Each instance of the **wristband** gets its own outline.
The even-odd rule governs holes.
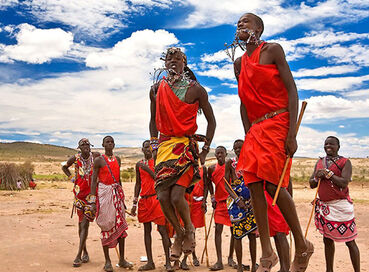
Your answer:
[[[132,207],[137,207],[137,203],[133,203]]]
[[[75,176],[71,175],[67,178],[73,183],[75,182]]]
[[[210,146],[206,144],[202,147],[203,152],[204,151],[209,152],[210,150]]]
[[[159,145],[159,141],[157,137],[151,137],[150,140],[150,147],[151,151],[159,150],[158,149]]]

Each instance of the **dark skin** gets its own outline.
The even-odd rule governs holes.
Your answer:
[[[228,185],[231,184],[230,180],[236,180],[237,176],[234,167],[232,167],[232,160],[228,159],[225,166],[225,178],[228,182],[228,184],[226,182],[225,188],[232,198],[236,199],[237,196]],[[255,272],[257,268],[256,265],[256,237],[255,233],[248,233],[249,245],[249,249],[252,263],[251,268],[251,272]],[[242,239],[234,239],[234,245],[238,264],[237,267],[237,271],[241,272],[243,271],[242,258]],[[243,142],[238,141],[233,144],[233,149],[238,159],[242,148]],[[243,199],[240,199],[237,205],[241,208],[245,210],[248,208]]]
[[[106,163],[103,157],[99,156],[94,161],[94,165],[92,177],[91,190],[90,194],[96,196],[96,190],[98,181],[98,177],[100,169],[104,167]],[[125,238],[122,237],[118,238],[120,258],[119,259],[119,266],[124,268],[128,268],[132,267],[132,264],[126,261],[124,257],[125,249]],[[114,139],[110,136],[105,138],[102,145],[105,150],[105,155],[109,158],[113,158],[113,150],[115,146]],[[105,259],[105,263],[104,270],[107,271],[113,271],[111,260],[109,254],[109,246],[103,246],[104,255]],[[121,166],[121,161],[119,157],[115,157],[118,163],[119,167]],[[120,174],[118,182],[121,186]],[[96,211],[96,206],[94,203],[93,206],[94,210]]]
[[[217,255],[217,262],[210,268],[217,269],[223,269],[222,254],[222,237],[223,225],[221,224],[215,223],[215,243]],[[215,156],[217,159],[219,165],[221,166],[225,164],[227,153],[225,149],[221,148],[216,148],[215,152]],[[216,165],[211,165],[208,170],[208,176],[207,181],[208,179],[207,185],[211,195],[214,196],[214,189],[211,182],[213,173],[215,170]],[[231,267],[235,265],[234,259],[233,261],[234,243],[235,239],[231,233],[230,244],[230,248],[229,252],[228,263]],[[212,196],[212,206],[214,210],[217,204],[214,198]]]
[[[78,228],[78,232],[80,240],[78,251],[74,261],[75,264],[79,264],[83,262],[87,262],[89,260],[89,256],[87,251],[86,242],[88,235],[89,225],[89,221],[84,217],[80,223],[79,221]],[[76,161],[76,158],[73,154],[68,160],[66,164],[62,166],[62,170],[69,178],[73,177],[69,169]],[[91,150],[90,145],[86,143],[82,143],[79,147],[80,151],[81,149],[81,154],[82,158],[87,159],[89,158]],[[93,157],[94,159],[100,155],[98,152],[92,152]],[[82,253],[83,251],[83,256],[81,257]]]
[[[165,216],[172,225],[176,233],[176,236],[174,244],[179,245],[183,243],[190,244],[194,242],[193,234],[195,230],[191,222],[188,204],[184,197],[186,188],[177,184],[166,190],[158,193],[158,198]],[[196,83],[188,89],[185,96],[185,102],[189,104],[199,103],[199,107],[203,112],[208,124],[207,126],[206,137],[209,145],[210,145],[214,135],[216,124],[212,108],[208,100],[208,96],[206,91],[200,84]],[[183,73],[185,65],[182,55],[178,52],[173,54],[168,54],[165,60],[165,65],[167,69],[171,69],[174,73],[179,74]],[[158,88],[158,84],[151,86],[150,95],[151,104],[150,107],[151,111],[150,128],[150,133],[151,137],[158,137],[158,130],[156,124],[156,93]],[[208,151],[202,150],[200,157],[201,163],[204,164]],[[182,228],[176,215],[175,211],[177,211],[184,224],[184,229]],[[156,159],[157,149],[153,153],[154,160]],[[169,77],[171,76],[169,72]]]
[[[262,65],[274,64],[278,70],[281,78],[287,90],[288,96],[288,109],[290,117],[289,129],[285,143],[286,155],[292,157],[297,150],[296,133],[296,127],[298,104],[298,100],[297,89],[283,51],[282,47],[276,43],[266,43],[261,50],[259,62]],[[263,182],[255,182],[248,184],[251,194],[255,217],[260,235],[260,239],[262,248],[262,258],[269,258],[273,253],[269,236],[269,230],[267,212],[267,204],[264,193],[263,187]],[[307,261],[300,255],[307,250],[307,243],[303,235],[296,211],[294,201],[285,188],[281,188],[277,202],[277,204],[293,233],[296,248],[295,257],[301,259],[302,264]],[[258,23],[254,15],[247,13],[239,19],[237,26],[238,30],[246,29],[250,29],[254,31],[257,37],[260,37],[262,28]],[[247,109],[241,102],[240,111],[245,133],[250,129],[251,123],[248,118]],[[277,186],[266,181],[266,191],[274,198]],[[234,64],[235,75],[238,81],[241,70],[241,58],[238,58]],[[255,44],[246,44],[247,52],[250,56],[258,46]],[[247,41],[249,34],[242,31],[239,35],[240,40]]]
[[[152,251],[152,239],[151,235],[152,227],[151,222],[147,222],[142,224],[144,224],[144,239],[146,252],[148,260],[146,264],[138,268],[139,271],[155,270],[155,265],[153,260]],[[165,226],[158,225],[158,230],[161,236],[165,255],[166,259],[165,268],[166,266],[167,271],[172,271],[171,262],[170,264],[169,254],[170,240]],[[145,171],[150,174],[150,175],[154,180],[155,175],[148,165],[145,164],[140,161],[136,165],[136,182],[135,186],[134,195],[135,199],[138,199],[141,189],[141,182],[140,169]],[[152,153],[150,149],[150,142],[146,141],[143,145],[142,150],[146,161],[152,159]],[[137,206],[133,205],[131,211],[132,216],[136,216],[136,207]]]
[[[334,175],[330,179],[333,183],[335,185],[340,188],[345,189],[348,185],[351,180],[352,170],[352,166],[350,160],[347,160],[343,168],[341,173],[341,177]],[[323,237],[324,246],[325,252],[326,268],[326,272],[333,272],[334,266],[334,261],[335,245],[333,240],[327,237]],[[340,147],[336,139],[328,137],[325,141],[324,145],[324,149],[326,153],[328,165],[329,168],[333,164],[332,159],[338,156],[338,152]],[[360,253],[357,245],[354,239],[350,242],[346,242],[346,246],[348,247],[352,264],[355,272],[360,272]],[[325,173],[324,169],[316,170],[317,166],[316,163],[313,173],[310,178],[309,182],[312,189],[317,187],[318,182],[314,181],[314,176],[316,180],[325,178]]]
[[[206,211],[206,203],[207,193],[208,191],[206,186],[207,182],[206,180],[207,176],[207,169],[205,166],[201,166],[203,167],[203,176],[202,176],[204,183],[204,189],[203,193],[204,199],[203,197],[202,207],[201,207],[205,215]],[[189,270],[189,268],[187,264],[187,255],[185,255],[181,263],[181,269],[185,270]],[[192,253],[192,257],[194,266],[199,266],[200,264],[200,263],[197,257],[195,250]]]

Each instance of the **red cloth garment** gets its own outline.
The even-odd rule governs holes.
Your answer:
[[[112,211],[115,217],[115,225],[109,230],[101,230],[101,241],[103,246],[107,246],[110,248],[116,247],[119,238],[127,236],[128,225],[125,218],[125,209],[124,200],[125,198],[123,190],[119,182],[120,168],[117,160],[115,156],[110,160],[103,154],[106,164],[106,165],[100,169],[98,178],[99,182],[97,192],[96,207],[97,205],[96,222],[98,223],[104,221],[100,219],[111,215]],[[112,174],[111,174],[107,165],[110,167]],[[112,176],[113,173],[115,180],[115,182]],[[105,205],[108,201],[109,205]]]
[[[231,226],[231,222],[229,216],[226,201],[229,195],[225,188],[224,176],[225,174],[225,163],[221,166],[217,163],[211,179],[212,181],[215,185],[215,199],[217,203],[214,215],[214,219],[215,223],[224,225]]]
[[[156,181],[151,177],[149,173],[139,168],[140,175],[141,181],[141,191],[140,195],[141,197],[138,203],[138,209],[137,213],[138,221],[141,223],[153,222],[159,225],[165,225],[165,217],[163,213],[159,202],[157,198],[154,186]],[[149,159],[148,164],[149,168],[154,172],[154,159]]]
[[[205,226],[205,215],[202,206],[204,194],[204,187],[203,172],[203,168],[201,168],[200,171],[201,180],[194,185],[194,188],[190,196],[190,210],[191,220],[195,228],[200,228]]]
[[[197,129],[197,125],[196,121],[198,108],[199,106],[198,102],[191,104],[186,103],[182,101],[175,95],[166,81],[167,80],[161,80],[160,85],[158,89],[156,100],[156,124],[158,131],[163,134],[169,136],[173,136],[180,137],[189,135],[193,135]]]
[[[90,193],[91,189],[91,178],[93,170],[93,162],[92,153],[90,154],[91,158],[90,164],[91,164],[90,168],[88,169],[88,173],[82,173],[84,172],[79,169],[83,169],[83,164],[81,156],[81,154],[76,154],[75,157],[76,158],[75,163],[75,167],[76,179],[74,183],[74,186],[73,190],[75,197],[79,199],[86,204],[86,198],[89,193]]]
[[[243,172],[245,182],[250,183],[264,180],[277,185],[286,160],[285,143],[289,128],[289,112],[284,112],[273,117],[252,125],[245,137],[245,141],[242,149],[237,167],[237,170]],[[242,56],[241,69],[238,85],[238,93],[242,103],[245,105],[250,123],[254,121],[268,113],[288,108],[288,93],[282,80],[275,64],[261,65],[259,62],[260,52],[265,42],[263,42],[250,56],[246,53]],[[290,165],[286,172],[282,186],[287,187],[289,182],[290,170]]]
[[[190,166],[188,170],[183,174],[180,177],[176,183],[176,185],[179,185],[183,187],[188,188],[192,182],[193,181],[194,171],[194,167],[192,166]]]
[[[107,165],[106,165],[100,169],[98,177],[98,180],[106,185],[111,185],[119,181],[120,175],[120,168],[117,160],[115,156],[110,160],[109,159],[106,155],[102,155],[107,163],[108,163],[113,175],[114,175],[114,179],[112,176]],[[114,180],[115,177],[115,181]]]
[[[267,202],[268,217],[269,229],[270,237],[274,237],[277,233],[284,233],[288,235],[290,229],[281,212],[278,206],[276,204],[274,207],[272,206],[273,200],[273,198],[264,190]]]
[[[331,180],[328,180],[324,178],[325,179],[321,179],[320,187],[318,192],[320,200],[325,202],[340,199],[347,199],[351,201],[349,194],[349,189],[348,187],[344,188],[340,188],[334,184]],[[336,162],[336,164],[332,163],[328,169],[334,172],[335,175],[341,177],[342,172],[339,168],[343,169],[348,159],[344,157],[340,157]],[[327,168],[327,165],[325,161],[328,159],[325,157],[319,160],[317,164],[316,170],[318,170]],[[339,167],[337,167],[338,164]]]
[[[30,180],[32,181],[29,181],[29,187],[32,189],[34,189],[37,185],[34,181]]]

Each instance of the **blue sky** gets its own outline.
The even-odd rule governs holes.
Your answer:
[[[100,144],[102,137],[107,134],[114,135],[119,146],[139,146],[143,139],[148,138],[149,104],[148,92],[152,81],[150,73],[164,64],[159,58],[167,47],[174,45],[182,47],[187,54],[189,65],[207,91],[217,119],[217,128],[212,146],[224,145],[230,149],[235,139],[244,137],[239,112],[239,100],[231,63],[224,51],[224,43],[232,43],[238,19],[244,12],[254,12],[263,18],[265,25],[263,39],[270,42],[278,42],[283,46],[297,85],[300,99],[309,102],[298,137],[299,147],[297,155],[315,157],[323,154],[323,140],[329,135],[337,135],[341,140],[341,154],[353,157],[365,157],[369,155],[369,2],[358,0],[346,1],[340,0],[310,1],[256,0],[252,1],[238,0],[173,0],[81,0],[77,1],[29,0],[0,0],[0,143],[21,140],[75,147],[79,138],[88,137],[95,146]],[[203,116],[199,116],[199,133],[205,134],[206,124]],[[238,50],[238,56],[244,53]]]

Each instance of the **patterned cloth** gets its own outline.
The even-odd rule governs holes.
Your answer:
[[[161,134],[160,137],[155,169],[156,178],[155,183],[155,189],[157,192],[164,191],[176,184],[181,177],[188,171],[193,171],[193,177],[188,187],[194,184],[201,179],[198,164],[198,146],[197,141],[204,141],[205,136],[196,135],[185,137],[172,137]]]
[[[235,180],[231,180],[231,186],[232,188],[239,198],[243,199],[245,203],[248,208],[245,210],[239,207],[233,198],[230,195],[227,200],[227,206],[229,215],[232,225],[232,233],[235,239],[241,239],[250,233],[256,230],[257,228],[251,204],[250,193],[244,182],[243,177],[240,172],[236,171],[237,179]],[[237,163],[237,159],[233,158],[232,161],[232,167],[236,170]]]
[[[329,238],[337,242],[347,242],[351,241],[355,239],[357,235],[357,231],[354,214],[354,209],[353,204],[346,199],[335,200],[326,202],[317,199],[315,210],[315,224],[320,233],[325,237]]]

